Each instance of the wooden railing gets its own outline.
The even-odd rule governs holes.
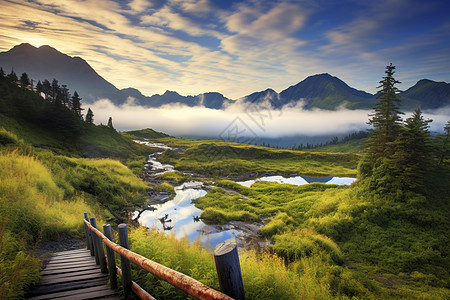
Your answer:
[[[142,299],[156,299],[131,280],[131,270],[130,261],[161,279],[182,290],[194,297],[198,299],[217,299],[230,300],[235,299],[240,300],[245,298],[239,261],[236,244],[231,242],[225,242],[217,246],[214,252],[215,263],[218,274],[219,282],[222,292],[215,290],[188,276],[146,258],[129,250],[127,224],[118,224],[119,240],[120,245],[113,242],[111,227],[109,224],[103,225],[104,234],[97,229],[96,221],[95,217],[89,219],[88,213],[84,213],[84,221],[87,245],[87,248],[91,251],[91,255],[95,256],[96,264],[99,265],[103,273],[109,273],[111,288],[117,288],[117,274],[121,274],[125,298],[129,298],[132,291]],[[120,255],[122,270],[115,266],[115,253]],[[104,252],[103,244],[105,244],[107,259],[106,258]]]

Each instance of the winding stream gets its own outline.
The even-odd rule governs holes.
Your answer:
[[[200,241],[203,247],[212,250],[218,244],[232,237],[236,237],[238,244],[242,246],[245,242],[263,247],[265,243],[257,236],[256,231],[263,225],[259,224],[246,224],[242,222],[233,221],[226,225],[209,225],[204,223],[199,217],[202,211],[193,205],[192,200],[203,196],[207,193],[201,182],[187,182],[183,184],[175,187],[176,194],[173,200],[168,200],[169,196],[165,193],[161,193],[151,198],[149,202],[150,206],[150,210],[143,211],[137,219],[140,224],[159,231],[163,231],[168,234],[174,234],[177,239],[187,238],[189,242]],[[313,182],[321,182],[329,184],[350,184],[357,179],[346,177],[314,177],[298,176],[287,178],[280,176],[267,176],[252,180],[242,181],[236,182],[242,185],[248,187],[256,181],[275,181],[281,183],[285,183],[298,185],[307,184]],[[146,173],[150,180],[155,179],[160,174],[175,170],[173,165],[163,164],[157,161],[157,156],[163,152],[158,152],[150,155],[145,166]],[[164,149],[174,149],[163,144],[138,141],[136,142]],[[139,211],[136,211],[133,216],[133,220],[139,215]]]

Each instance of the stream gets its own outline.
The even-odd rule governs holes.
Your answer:
[[[263,248],[268,245],[267,241],[261,239],[256,231],[264,225],[258,223],[248,224],[238,221],[232,221],[225,225],[210,225],[203,222],[199,217],[202,211],[193,205],[192,200],[204,196],[207,192],[202,182],[191,181],[175,187],[176,196],[170,201],[169,194],[164,192],[151,194],[147,210],[141,211],[135,211],[132,217],[142,225],[159,231],[163,231],[167,234],[174,234],[177,239],[187,238],[189,243],[197,241],[201,242],[203,248],[213,250],[216,245],[223,242],[229,238],[236,237],[236,241],[239,247],[252,247]],[[298,185],[307,184],[313,182],[321,182],[329,184],[350,184],[357,179],[346,177],[316,177],[298,176],[286,178],[281,176],[267,176],[256,179],[244,181],[236,181],[240,184],[248,187],[256,181],[275,181],[281,183],[285,183]],[[158,152],[149,155],[147,163],[145,164],[146,180],[156,183],[158,175],[175,170],[173,165],[163,164],[157,161],[157,156],[163,152]],[[160,143],[151,143],[140,141],[135,141],[142,144],[163,149],[175,149]]]

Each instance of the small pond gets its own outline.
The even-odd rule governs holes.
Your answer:
[[[354,182],[357,178],[345,177],[335,177],[331,176],[323,177],[314,177],[302,176],[288,177],[288,178],[281,176],[275,175],[277,176],[268,176],[259,178],[253,180],[239,181],[237,183],[247,187],[249,187],[257,181],[265,181],[282,183],[286,184],[301,185],[317,182],[329,184],[348,185]]]

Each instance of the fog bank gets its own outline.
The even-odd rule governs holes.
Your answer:
[[[96,124],[106,124],[109,117],[113,118],[113,124],[116,129],[122,131],[150,128],[175,136],[217,137],[217,139],[228,139],[231,135],[273,138],[300,135],[307,136],[340,135],[351,132],[368,129],[367,122],[372,111],[364,110],[348,110],[344,109],[336,111],[320,110],[305,111],[299,106],[275,110],[240,104],[232,105],[223,110],[217,110],[200,107],[189,107],[182,105],[168,105],[157,108],[147,108],[135,105],[131,99],[126,104],[117,106],[105,98],[89,105],[94,114],[94,120]],[[424,113],[425,117],[434,120],[430,125],[430,130],[442,132],[444,126],[450,117],[450,107]],[[402,118],[410,117],[412,113],[408,112]]]

